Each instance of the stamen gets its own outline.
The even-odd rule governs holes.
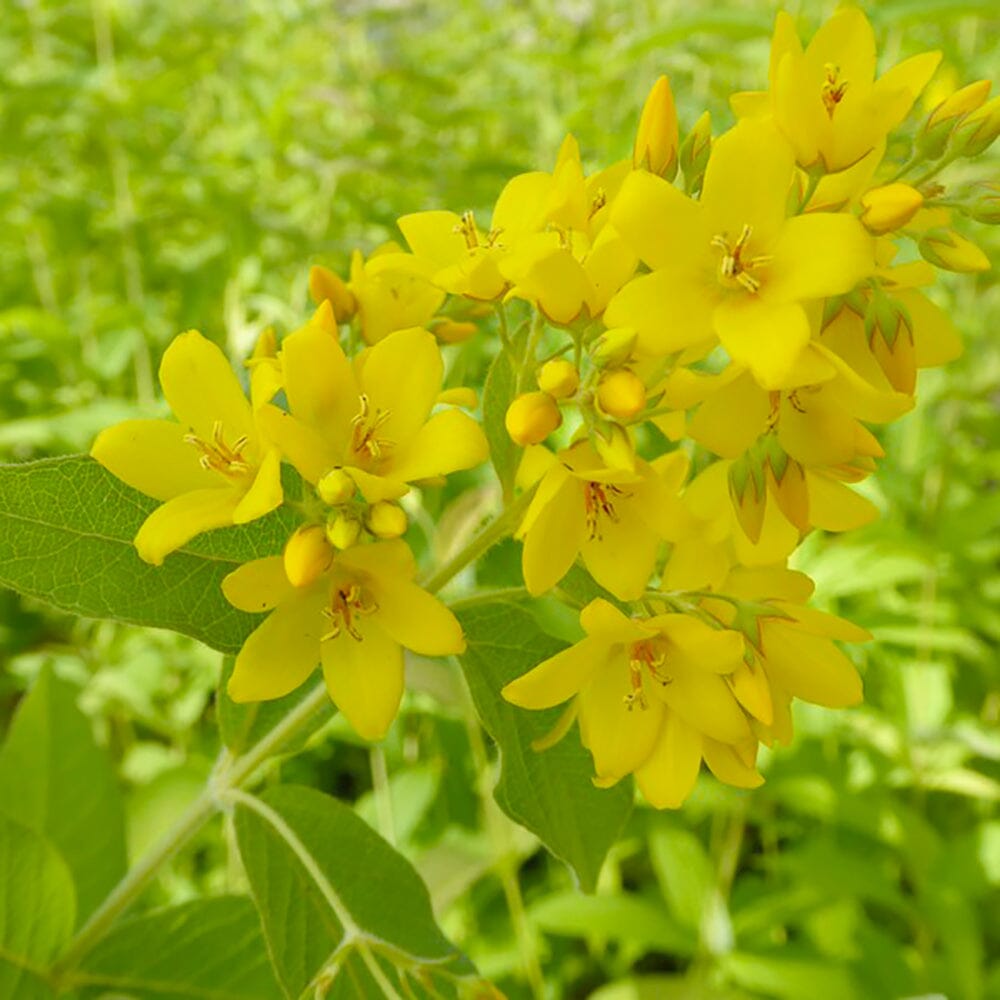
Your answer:
[[[463,236],[468,250],[473,250],[479,247],[478,234],[475,221],[472,211],[468,210],[462,214],[460,223],[457,224],[452,231]]]
[[[710,244],[713,248],[721,250],[723,255],[720,264],[720,277],[728,282],[734,282],[753,295],[760,289],[762,281],[749,272],[771,264],[773,255],[757,255],[746,257],[744,255],[752,235],[752,227],[745,223],[736,242],[731,245],[726,233],[714,236]]]
[[[584,487],[584,498],[586,521],[590,539],[604,540],[600,530],[600,519],[603,515],[613,522],[618,523],[619,517],[615,508],[613,498],[617,496],[625,496],[624,492],[618,487],[612,484],[602,484],[594,482],[587,482]]]
[[[844,97],[848,86],[846,81],[839,82],[840,69],[836,64],[828,63],[824,65],[825,81],[821,89],[821,97],[828,115],[832,119],[835,110]]]
[[[588,221],[594,217],[607,203],[607,196],[604,188],[598,188],[592,200],[588,216]]]
[[[336,638],[344,631],[355,641],[363,641],[363,637],[354,619],[368,616],[378,611],[378,604],[356,583],[352,583],[346,589],[342,587],[334,591],[329,607],[322,609],[322,613],[331,623],[331,628],[319,638],[323,642]]]
[[[249,443],[248,435],[241,436],[230,446],[226,444],[223,425],[220,420],[213,423],[210,443],[205,441],[192,432],[184,435],[184,442],[196,448],[200,453],[198,460],[200,466],[207,471],[214,471],[228,478],[236,480],[242,478],[250,472],[250,465],[244,458],[242,453]]]
[[[650,677],[663,687],[672,682],[672,678],[662,675],[658,669],[664,662],[667,655],[651,640],[644,640],[633,645],[630,653],[629,668],[629,676],[631,691],[624,696],[626,706],[630,712],[637,704],[642,711],[648,707],[643,688],[643,674],[648,673]]]
[[[376,460],[382,458],[385,450],[394,444],[388,439],[377,437],[377,430],[391,417],[391,411],[378,409],[372,415],[369,398],[365,393],[359,396],[360,411],[352,420],[353,431],[352,446],[356,454],[364,453]]]

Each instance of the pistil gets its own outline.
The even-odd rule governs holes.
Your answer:
[[[371,615],[378,610],[378,604],[363,589],[359,584],[354,583],[334,590],[329,607],[323,609],[322,613],[331,623],[331,627],[319,640],[323,642],[336,638],[344,631],[355,641],[361,642],[363,638],[355,619]]]

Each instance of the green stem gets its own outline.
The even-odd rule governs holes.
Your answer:
[[[323,684],[319,684],[315,689],[243,755],[229,762],[225,757],[217,776],[188,807],[168,833],[148,851],[118,884],[70,941],[53,967],[53,982],[65,981],[66,977],[99,942],[114,923],[139,897],[154,880],[160,868],[193,839],[218,810],[221,798],[228,792],[238,788],[255,776],[265,762],[309,725],[328,704],[329,697]]]
[[[498,319],[498,332],[505,352],[512,353],[512,345],[509,333],[508,323],[505,308],[501,302],[497,302],[495,307]]]
[[[517,379],[517,393],[523,392],[529,381],[535,361],[538,345],[545,328],[545,319],[540,311],[535,313],[531,329],[525,349]]]
[[[488,524],[463,548],[421,584],[424,589],[433,594],[441,589],[463,569],[514,530],[527,508],[534,494],[534,489],[525,492],[508,506],[504,511]]]
[[[805,211],[810,201],[815,193],[824,174],[817,171],[807,173],[809,179],[806,190],[799,205],[799,214]]]

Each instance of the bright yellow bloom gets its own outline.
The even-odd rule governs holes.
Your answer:
[[[536,595],[551,589],[564,577],[579,554],[594,579],[621,600],[636,599],[643,591],[655,563],[660,540],[678,536],[687,520],[676,496],[687,471],[687,457],[681,452],[672,452],[649,465],[638,460],[634,471],[606,467],[589,443],[581,442],[555,456],[538,450],[547,467],[516,535],[523,540],[522,569],[528,591]]]
[[[782,11],[777,16],[771,49],[769,93],[736,94],[732,100],[733,109],[740,118],[770,116],[794,149],[796,160],[805,170],[819,166],[828,173],[850,167],[875,149],[879,157],[886,135],[903,120],[940,62],[940,52],[923,53],[903,61],[875,81],[876,49],[872,29],[864,14],[855,7],[842,7],[821,27],[804,51],[798,38],[793,17]]]
[[[100,432],[90,454],[114,475],[137,490],[164,503],[145,519],[134,542],[141,558],[156,565],[201,532],[227,525],[247,523],[275,509],[282,501],[279,450],[260,433],[256,412],[245,396],[234,371],[221,350],[193,329],[176,337],[165,352],[158,372],[163,393],[177,420],[131,419]]]
[[[765,389],[783,389],[810,337],[810,324],[803,302],[847,292],[874,270],[874,242],[855,217],[816,212],[787,218],[787,200],[795,169],[791,150],[771,126],[747,121],[720,138],[713,147],[699,201],[690,200],[660,178],[638,171],[628,177],[613,207],[612,222],[654,272],[632,280],[613,298],[603,317],[608,326],[632,326],[638,333],[637,351],[649,357],[671,353],[718,337],[734,362],[749,368]]]
[[[733,631],[716,629],[691,616],[671,613],[631,620],[599,597],[581,611],[580,622],[587,634],[584,639],[547,660],[502,689],[503,697],[518,706],[534,709],[549,708],[575,697],[582,741],[593,757],[597,783],[605,787],[644,767],[663,739],[671,739],[672,716],[699,734],[724,744],[754,742],[749,722],[724,677],[741,665],[745,647],[742,636]]]
[[[439,349],[432,335],[422,328],[392,332],[351,363],[339,345],[335,322],[328,303],[324,303],[306,325],[286,338],[281,348],[284,382],[290,413],[271,405],[261,408],[260,419],[284,454],[306,480],[316,486],[331,472],[339,470],[352,480],[368,503],[399,498],[408,491],[408,484],[472,467],[487,459],[488,448],[481,428],[470,416],[453,407],[431,414],[441,389],[443,366]],[[321,488],[343,495],[342,475]]]
[[[396,244],[388,243],[379,248],[365,261],[360,252],[355,252],[351,259],[350,280],[346,288],[354,298],[365,342],[375,344],[393,331],[427,325],[444,300],[444,292],[430,281],[425,268],[410,255],[403,252]]]
[[[236,702],[268,700],[284,696],[303,683],[320,663],[329,695],[360,736],[371,741],[384,736],[396,714],[403,691],[403,647],[426,657],[461,653],[466,645],[459,622],[443,604],[413,582],[416,567],[410,550],[401,540],[357,546],[334,557],[328,570],[301,589],[290,584],[281,557],[264,558],[244,565],[223,579],[223,593],[234,606],[248,612],[271,612],[243,644],[227,689]]]

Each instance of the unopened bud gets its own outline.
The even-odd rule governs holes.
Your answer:
[[[966,273],[989,270],[990,266],[989,260],[982,250],[970,241],[947,229],[935,229],[927,232],[917,245],[921,255],[930,263],[945,270]]]
[[[456,344],[464,342],[471,338],[477,331],[477,325],[470,322],[456,321],[448,319],[443,319],[435,322],[431,325],[431,330],[440,342],[446,344]]]
[[[512,401],[506,412],[505,423],[509,435],[514,442],[522,447],[540,443],[562,424],[562,416],[554,399],[546,392],[538,391],[520,395]]]
[[[353,317],[357,308],[356,299],[341,278],[328,268],[315,264],[309,271],[309,289],[311,298],[319,305],[324,301],[329,301],[338,323],[349,322]]]
[[[986,150],[1000,134],[1000,97],[995,97],[965,117],[956,128],[951,147],[957,155],[969,158],[977,156]]]
[[[629,360],[637,339],[637,332],[632,327],[622,327],[608,330],[596,339],[590,349],[591,358],[598,367],[618,367]]]
[[[891,350],[898,336],[904,331],[908,336],[912,336],[912,321],[905,305],[887,295],[877,288],[866,308],[864,316],[864,331],[869,344],[873,343],[877,334]]]
[[[667,76],[661,76],[656,82],[648,95],[641,114],[633,151],[633,168],[646,170],[672,181],[677,170],[678,128],[675,103]]]
[[[959,89],[943,101],[930,113],[917,138],[917,150],[927,159],[938,159],[944,152],[956,124],[964,117],[983,105],[989,94],[992,85],[989,80],[980,80]]]
[[[327,522],[325,532],[329,543],[337,549],[342,550],[349,548],[356,542],[360,534],[362,525],[357,519],[342,514],[338,514]]]
[[[317,491],[322,500],[330,506],[338,506],[348,502],[354,496],[356,485],[353,479],[343,470],[338,468],[332,470],[324,475],[317,484]]]
[[[398,505],[390,502],[382,501],[371,506],[368,511],[367,524],[372,534],[382,539],[392,539],[400,537],[407,531],[408,521],[405,511]]]
[[[618,369],[607,373],[602,377],[597,390],[597,398],[600,408],[605,414],[620,420],[628,420],[642,412],[646,405],[646,389],[641,379],[628,369]]]
[[[313,582],[329,568],[334,554],[321,525],[306,525],[298,528],[291,536],[286,544],[283,555],[284,570],[288,579],[295,587],[305,587]]]
[[[1000,186],[995,183],[985,183],[979,186],[979,190],[975,199],[966,209],[966,214],[977,221],[986,224],[995,225],[1000,224]]]
[[[706,111],[699,118],[681,146],[679,153],[679,164],[684,176],[685,188],[690,195],[700,190],[710,155],[712,142],[710,113]]]
[[[880,235],[898,230],[908,223],[924,203],[923,195],[915,188],[907,184],[897,182],[869,190],[861,198],[862,210],[860,220],[870,232],[876,235]]]
[[[443,390],[438,396],[437,401],[440,404],[456,406],[468,409],[475,409],[478,404],[478,399],[476,391],[467,387],[455,387]]]
[[[538,384],[540,389],[556,399],[563,399],[573,396],[579,385],[579,373],[575,365],[564,359],[552,359],[543,364],[538,374]]]

